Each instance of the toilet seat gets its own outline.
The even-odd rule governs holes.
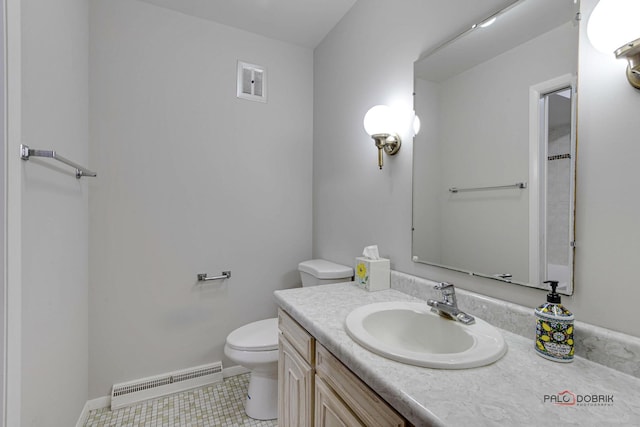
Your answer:
[[[278,349],[278,318],[271,318],[250,323],[239,328],[230,333],[226,340],[226,345],[234,350],[245,351],[272,351]]]

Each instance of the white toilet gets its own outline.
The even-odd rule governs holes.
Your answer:
[[[245,411],[249,417],[260,420],[277,419],[278,375],[278,327],[277,318],[271,318],[250,323],[235,330],[228,335],[224,351],[228,358],[239,365],[251,370],[251,374],[245,407]],[[301,262],[298,267],[302,280],[302,287],[351,281],[353,275],[353,268],[320,259]]]

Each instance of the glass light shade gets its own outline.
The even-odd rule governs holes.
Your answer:
[[[393,113],[391,108],[385,105],[377,105],[369,109],[364,118],[364,129],[369,135],[384,134],[395,134]]]
[[[640,0],[600,0],[594,9],[589,19],[587,26],[587,35],[592,45],[600,52],[613,55],[614,51],[626,44],[640,38]]]
[[[414,136],[418,134],[420,130],[421,126],[421,122],[419,117],[414,111],[413,126],[413,130]]]

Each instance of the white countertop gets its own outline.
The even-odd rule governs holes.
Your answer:
[[[344,327],[345,317],[356,307],[381,301],[420,301],[408,295],[392,289],[375,292],[367,292],[350,283],[337,284],[275,291],[276,302],[305,328],[322,344],[400,413],[417,426],[539,426],[545,424],[564,426],[640,426],[640,379],[579,357],[571,363],[559,363],[547,360],[535,354],[533,340],[502,330],[508,349],[504,357],[493,364],[478,368],[459,370],[442,370],[417,367],[396,362],[377,355],[356,344],[347,334]],[[612,396],[612,403],[580,403],[570,406],[561,406],[545,400],[545,395],[556,395],[566,390],[585,401],[595,395]],[[536,328],[532,323],[532,335]]]

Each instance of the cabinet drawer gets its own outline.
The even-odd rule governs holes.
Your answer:
[[[358,417],[368,426],[407,426],[406,420],[401,416],[327,350],[322,346],[318,344],[316,350],[316,374],[325,381]]]
[[[285,312],[279,308],[278,313],[278,322],[279,328],[284,336],[299,353],[304,359],[308,363],[312,366],[314,365],[315,349],[315,339],[302,327]]]

